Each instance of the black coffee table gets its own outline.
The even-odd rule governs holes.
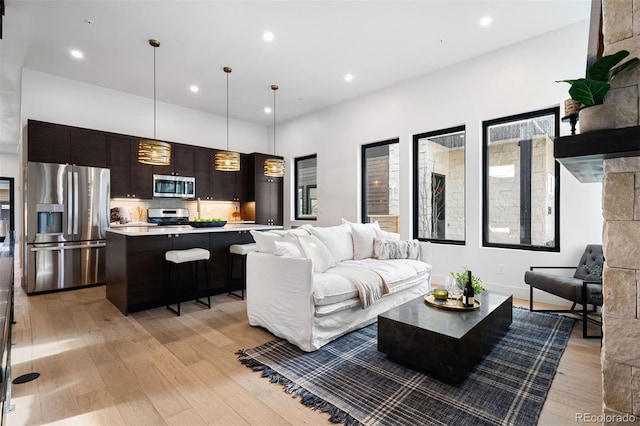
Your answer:
[[[378,349],[392,359],[415,369],[426,372],[448,382],[458,383],[465,379],[468,373],[479,360],[491,350],[495,343],[499,341],[509,328],[512,321],[512,297],[490,292],[484,292],[477,297],[481,304],[480,308],[474,311],[450,311],[427,305],[422,296],[390,310],[378,316]]]

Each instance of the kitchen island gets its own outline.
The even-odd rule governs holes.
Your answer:
[[[188,225],[178,226],[127,227],[107,229],[106,262],[106,298],[117,307],[123,314],[167,305],[164,293],[166,269],[165,258],[165,251],[195,248],[202,248],[210,251],[211,256],[207,264],[210,280],[210,295],[219,294],[228,291],[227,280],[229,246],[233,244],[245,244],[255,242],[249,231],[254,230],[262,231],[283,228],[279,226],[228,223],[222,227],[210,227],[194,228]],[[204,274],[200,274],[200,284],[184,291],[186,301],[207,295]],[[188,286],[193,281],[188,270],[181,280],[181,284]],[[237,284],[232,290],[240,289]]]

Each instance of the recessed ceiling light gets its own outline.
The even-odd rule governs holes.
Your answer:
[[[194,93],[200,92],[199,91],[199,87],[195,85],[191,85],[190,87],[190,91]]]
[[[264,110],[265,113],[271,113],[272,111],[271,107],[265,107]]]
[[[268,31],[266,32],[264,32],[263,37],[264,40],[267,41],[272,41],[274,38],[274,34]]]
[[[344,76],[345,81],[348,81],[349,82],[353,80],[354,76],[351,74],[349,73]]]
[[[70,53],[72,57],[79,59],[83,58],[83,53],[80,51],[76,49],[72,49]]]
[[[484,16],[480,21],[480,25],[483,26],[489,26],[492,22],[492,17],[490,16]]]

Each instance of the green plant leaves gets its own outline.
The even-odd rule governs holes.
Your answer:
[[[609,81],[620,72],[634,68],[640,64],[639,58],[634,58],[616,67],[617,64],[631,54],[625,49],[611,55],[603,56],[590,66],[587,71],[587,78],[583,78],[572,80],[560,80],[555,82],[565,82],[571,85],[569,92],[571,98],[579,102],[585,107],[602,104],[607,93],[611,87]]]
[[[606,95],[610,88],[610,84],[606,82],[598,81],[587,79],[579,79],[574,81],[569,91],[570,96],[575,100],[578,101],[585,106],[590,106],[602,104]]]
[[[592,80],[601,81],[605,82],[609,80],[610,76],[610,72],[613,67],[629,55],[629,52],[625,50],[623,50],[611,55],[603,56],[588,68],[587,73],[587,77]]]

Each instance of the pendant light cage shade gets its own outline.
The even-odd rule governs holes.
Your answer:
[[[154,54],[153,99],[154,103],[153,118],[153,135],[154,139],[143,139],[139,141],[138,150],[138,162],[144,164],[164,166],[170,165],[171,161],[171,145],[168,143],[155,140],[156,136],[156,52],[156,48],[160,46],[160,41],[153,39],[148,40],[150,46],[154,47]]]
[[[155,140],[145,139],[139,141],[138,150],[138,162],[144,164],[164,166],[170,165],[171,161],[171,145],[168,143]]]
[[[286,165],[285,160],[273,158],[270,158],[264,161],[264,175],[271,177],[285,177]]]
[[[236,152],[226,151],[218,151],[215,155],[215,169],[218,171],[240,171],[240,154]]]
[[[216,171],[232,172],[236,172],[240,171],[240,154],[229,150],[229,75],[232,71],[232,67],[224,67],[223,70],[227,75],[226,82],[226,89],[227,93],[226,104],[226,137],[227,151],[220,151],[216,152],[214,166]]]
[[[264,175],[270,177],[284,177],[286,170],[286,165],[285,160],[278,158],[269,158],[264,161]],[[270,86],[274,94],[273,105],[273,133],[274,155],[276,154],[276,92],[279,87],[275,84]]]

